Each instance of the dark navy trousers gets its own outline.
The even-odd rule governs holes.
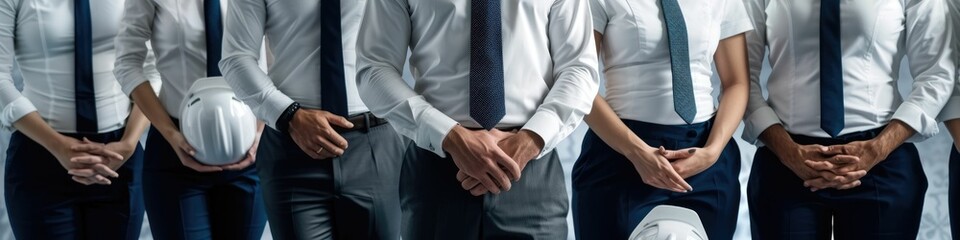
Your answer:
[[[825,189],[814,192],[803,186],[803,180],[782,164],[772,151],[765,147],[757,149],[748,188],[748,200],[752,223],[753,239],[807,239],[830,240],[832,234],[835,239],[916,239],[927,185],[917,149],[912,143],[904,143],[890,154],[888,158],[875,166],[861,179],[862,185],[848,190]],[[799,144],[818,144],[827,146],[871,139],[880,134],[881,129],[843,135],[833,139],[792,135],[793,140]]]
[[[243,170],[206,173],[201,173],[182,165],[176,153],[155,127],[151,127],[146,144],[146,156],[144,162],[144,192],[147,214],[154,239],[228,239],[232,240],[261,239],[266,225],[266,216],[255,164]]]
[[[699,174],[685,179],[692,186],[693,191],[686,193],[678,193],[653,187],[646,184],[626,157],[616,152],[592,131],[588,131],[583,141],[582,152],[573,169],[572,175],[574,224],[577,239],[627,239],[629,235],[653,207],[660,205],[673,205],[692,209],[698,213],[710,239],[715,240],[732,239],[736,226],[740,195],[740,185],[738,179],[741,158],[739,149],[735,141],[731,139],[714,165]],[[668,126],[628,120],[622,120],[632,131],[652,147],[663,146],[668,149],[679,149],[704,146],[712,127],[712,121],[688,125]]]
[[[960,154],[954,145],[950,145],[951,151],[949,162],[949,178],[948,197],[951,228],[953,239],[960,239],[960,201],[960,196],[956,196],[960,193]]]
[[[116,171],[120,177],[112,180],[112,185],[94,185],[86,186],[73,181],[55,157],[42,146],[19,132],[14,132],[7,150],[7,154],[4,185],[7,208],[13,233],[17,239],[69,240],[82,239],[105,240],[123,239],[130,240],[139,238],[144,212],[141,185],[141,177],[143,153],[139,145],[134,154]],[[106,143],[121,140],[124,129],[101,134],[64,134],[79,139],[86,137],[93,141]]]

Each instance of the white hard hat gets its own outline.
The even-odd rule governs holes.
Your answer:
[[[706,232],[697,213],[691,209],[668,205],[659,205],[652,209],[638,225],[630,236],[629,240],[708,240]]]
[[[224,165],[234,163],[245,158],[255,139],[257,124],[256,119],[251,109],[237,98],[232,90],[222,77],[211,77],[197,80],[190,88],[184,101],[181,105],[181,115],[180,124],[181,130],[188,143],[196,150],[195,159],[203,164],[212,165]]]

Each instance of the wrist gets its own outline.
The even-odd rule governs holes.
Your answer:
[[[294,102],[288,106],[283,112],[277,120],[276,123],[277,130],[283,133],[289,133],[290,126],[293,120],[299,111],[301,107],[300,103]]]
[[[527,146],[530,151],[535,155],[539,155],[542,150],[544,146],[544,142],[541,137],[537,134],[529,130],[524,129],[516,133],[521,135],[525,138],[529,140]]]
[[[468,130],[464,128],[461,125],[457,124],[447,133],[443,140],[441,144],[443,146],[441,146],[444,150],[448,151],[453,148],[455,144],[454,142],[459,141],[456,139],[459,139],[463,137],[464,131]]]

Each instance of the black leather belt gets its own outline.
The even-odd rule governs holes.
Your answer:
[[[360,131],[364,133],[368,132],[372,128],[389,123],[386,119],[376,117],[372,113],[368,112],[363,113],[354,115],[348,117],[347,120],[354,124],[354,128],[343,128],[335,126],[334,125],[334,129],[339,133],[343,133],[356,131]]]

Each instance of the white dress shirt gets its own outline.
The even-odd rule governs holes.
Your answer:
[[[658,1],[640,0],[590,0],[593,19],[594,29],[602,34],[602,56],[605,68],[606,86],[606,100],[612,108],[621,118],[664,125],[684,125],[688,124],[676,113],[674,106],[671,63],[665,25]],[[716,110],[711,80],[714,56],[720,40],[751,30],[753,27],[745,11],[741,0],[679,0],[688,33],[690,68],[697,112],[693,122],[703,122],[712,118]]]
[[[276,130],[276,122],[284,110],[296,100],[305,108],[319,109],[321,105],[321,87],[320,72],[321,48],[321,18],[319,1],[259,0],[232,0],[226,17],[223,47],[223,58],[220,63],[221,70],[239,98],[250,106],[258,117]],[[344,70],[349,114],[356,114],[368,111],[357,93],[355,77],[356,73],[356,55],[354,50],[366,0],[341,0],[341,23]],[[265,35],[269,52],[276,59],[270,64],[269,76],[257,66],[257,61],[260,57],[262,43]]]
[[[374,114],[388,119],[399,133],[414,140],[418,146],[444,157],[442,142],[448,132],[458,123],[469,128],[480,127],[469,114],[471,0],[377,0],[369,2],[358,41],[358,84],[362,95]],[[589,112],[598,89],[598,62],[592,34],[589,6],[585,0],[501,0],[504,91],[505,97],[505,115],[497,127],[506,128],[519,127],[533,131],[543,138],[545,144],[541,155],[549,152],[578,126],[583,116]],[[410,66],[417,85],[412,89],[400,78],[408,48],[412,51]]]
[[[955,89],[951,97],[948,101],[940,115],[940,119],[944,121],[960,118],[960,30],[955,30],[960,28],[960,5],[960,1],[954,0],[948,2],[949,7],[951,13],[947,16],[952,18],[952,24],[950,28],[954,29],[954,55],[957,66],[957,70],[955,80],[956,82]]]
[[[954,88],[953,76],[956,68],[951,50],[951,29],[947,27],[946,6],[944,0],[841,0],[841,30],[845,120],[845,126],[840,135],[882,127],[893,119],[901,120],[919,133],[910,140],[915,141],[935,135],[938,131],[936,118]],[[763,130],[775,124],[782,124],[789,133],[818,137],[830,137],[820,126],[820,51],[819,26],[820,12],[819,1],[771,0],[746,0],[746,7],[755,27],[755,31],[747,34],[751,73],[750,98],[745,117],[744,139],[754,143]],[[901,61],[904,57],[908,57],[910,70],[914,79],[912,90],[905,100],[899,93],[897,83]],[[769,49],[771,72],[767,85],[768,99],[763,97],[759,78],[764,49]]]
[[[54,0],[0,0],[0,109],[0,124],[5,127],[11,127],[13,123],[31,112],[37,111],[54,130],[64,133],[76,133],[74,58],[74,1]],[[122,1],[104,0],[90,0],[92,31],[94,84],[98,123],[98,133],[109,132],[123,127],[133,105],[122,91],[113,73],[115,57],[114,38],[118,29],[124,5]],[[15,88],[11,75],[12,63],[15,57],[25,80],[22,93]]]
[[[175,118],[179,118],[181,102],[185,99],[186,93],[196,80],[207,77],[206,36],[203,1],[151,0],[127,0],[119,32],[116,38],[116,48],[117,56],[115,73],[121,84],[123,92],[129,95],[137,87],[149,79],[144,74],[143,64],[149,52],[149,45],[157,57],[156,67],[161,77],[162,86],[159,90],[159,99],[169,115]],[[226,15],[229,0],[220,0],[222,14]],[[261,51],[260,67],[265,70],[265,60]]]

